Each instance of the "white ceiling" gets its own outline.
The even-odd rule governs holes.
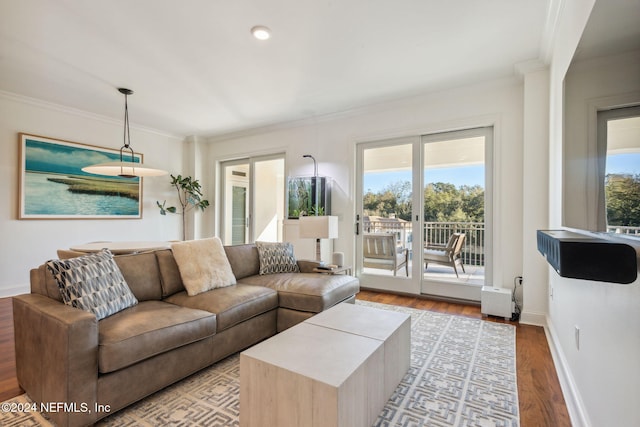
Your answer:
[[[597,0],[593,8],[586,27],[574,56],[574,61],[580,61],[592,58],[626,52],[640,49],[640,0]]]
[[[129,99],[131,123],[178,135],[214,135],[353,109],[367,105],[482,80],[513,76],[515,64],[543,57],[551,4],[562,0],[341,0],[92,0],[0,0],[0,90],[116,119],[123,115],[123,97],[115,88],[126,87],[136,92]],[[273,37],[267,41],[256,41],[248,31],[256,24],[271,27]]]

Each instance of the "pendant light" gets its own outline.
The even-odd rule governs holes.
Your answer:
[[[168,175],[167,171],[145,166],[141,163],[134,162],[134,152],[130,145],[130,138],[127,97],[133,93],[132,89],[120,88],[117,90],[125,96],[124,136],[124,144],[120,149],[120,161],[102,163],[89,166],[82,168],[82,171],[89,173],[100,175],[115,176],[130,178],[150,176],[157,176]],[[126,162],[124,159],[124,151],[130,152],[131,160]]]

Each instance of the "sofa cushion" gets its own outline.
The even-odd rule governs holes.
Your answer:
[[[173,243],[171,247],[185,288],[189,296],[194,296],[198,294],[215,288],[229,286],[235,284],[236,280],[219,237],[212,238]]]
[[[260,263],[258,251],[255,244],[245,244],[241,245],[224,246],[224,249],[233,271],[236,278],[238,280],[249,276],[258,275],[260,270]]]
[[[64,260],[51,260],[46,263],[47,267],[53,274],[58,284],[64,303],[69,305],[95,314],[98,320],[105,318],[138,303],[136,298],[128,286],[110,251],[104,248],[99,252],[85,256]]]
[[[41,265],[36,269],[31,269],[30,274],[30,287],[31,293],[35,293],[44,295],[59,302],[63,302],[61,293],[57,282],[54,276],[45,263]]]
[[[185,290],[181,279],[179,270],[172,252],[169,248],[165,250],[160,250],[154,251],[156,256],[161,276],[162,298],[166,298],[166,297]]]
[[[99,372],[104,373],[113,372],[154,356],[214,335],[216,330],[216,316],[209,312],[182,307],[162,301],[144,301],[135,306],[104,319],[99,322],[99,349],[98,356]]]
[[[217,333],[222,331],[258,315],[265,313],[278,307],[278,294],[274,290],[263,287],[238,284],[229,287],[219,288],[194,296],[190,296],[184,291],[168,297],[165,301],[181,306],[215,313],[217,320]]]
[[[280,307],[315,313],[320,312],[354,295],[359,292],[359,279],[346,275],[330,275],[315,273],[282,273],[276,274],[259,276],[259,275],[243,278],[239,283],[268,287],[278,291]]]
[[[259,275],[263,275],[279,273],[295,273],[300,271],[294,254],[293,244],[285,242],[281,243],[277,242],[263,242],[257,241],[256,246],[258,250],[260,265]]]
[[[133,293],[139,301],[152,300],[160,300],[162,297],[162,291],[160,273],[156,257],[153,252],[144,252],[135,254],[117,255],[113,257],[127,283]]]

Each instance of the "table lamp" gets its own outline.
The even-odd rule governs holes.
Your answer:
[[[320,240],[323,239],[333,239],[338,237],[338,216],[302,216],[299,220],[299,238],[316,238],[316,260],[322,264]]]

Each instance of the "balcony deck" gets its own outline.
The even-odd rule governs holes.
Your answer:
[[[479,266],[465,265],[465,272],[459,271],[459,277],[456,277],[455,273],[451,267],[436,265],[429,265],[427,270],[423,273],[424,280],[428,280],[442,282],[448,282],[461,283],[478,286],[483,286],[485,279],[485,270],[484,266]],[[388,270],[368,268],[364,268],[362,273],[381,276],[393,276],[393,272]],[[404,277],[404,268],[397,272],[397,277]],[[409,267],[410,272],[412,267],[410,260]]]

